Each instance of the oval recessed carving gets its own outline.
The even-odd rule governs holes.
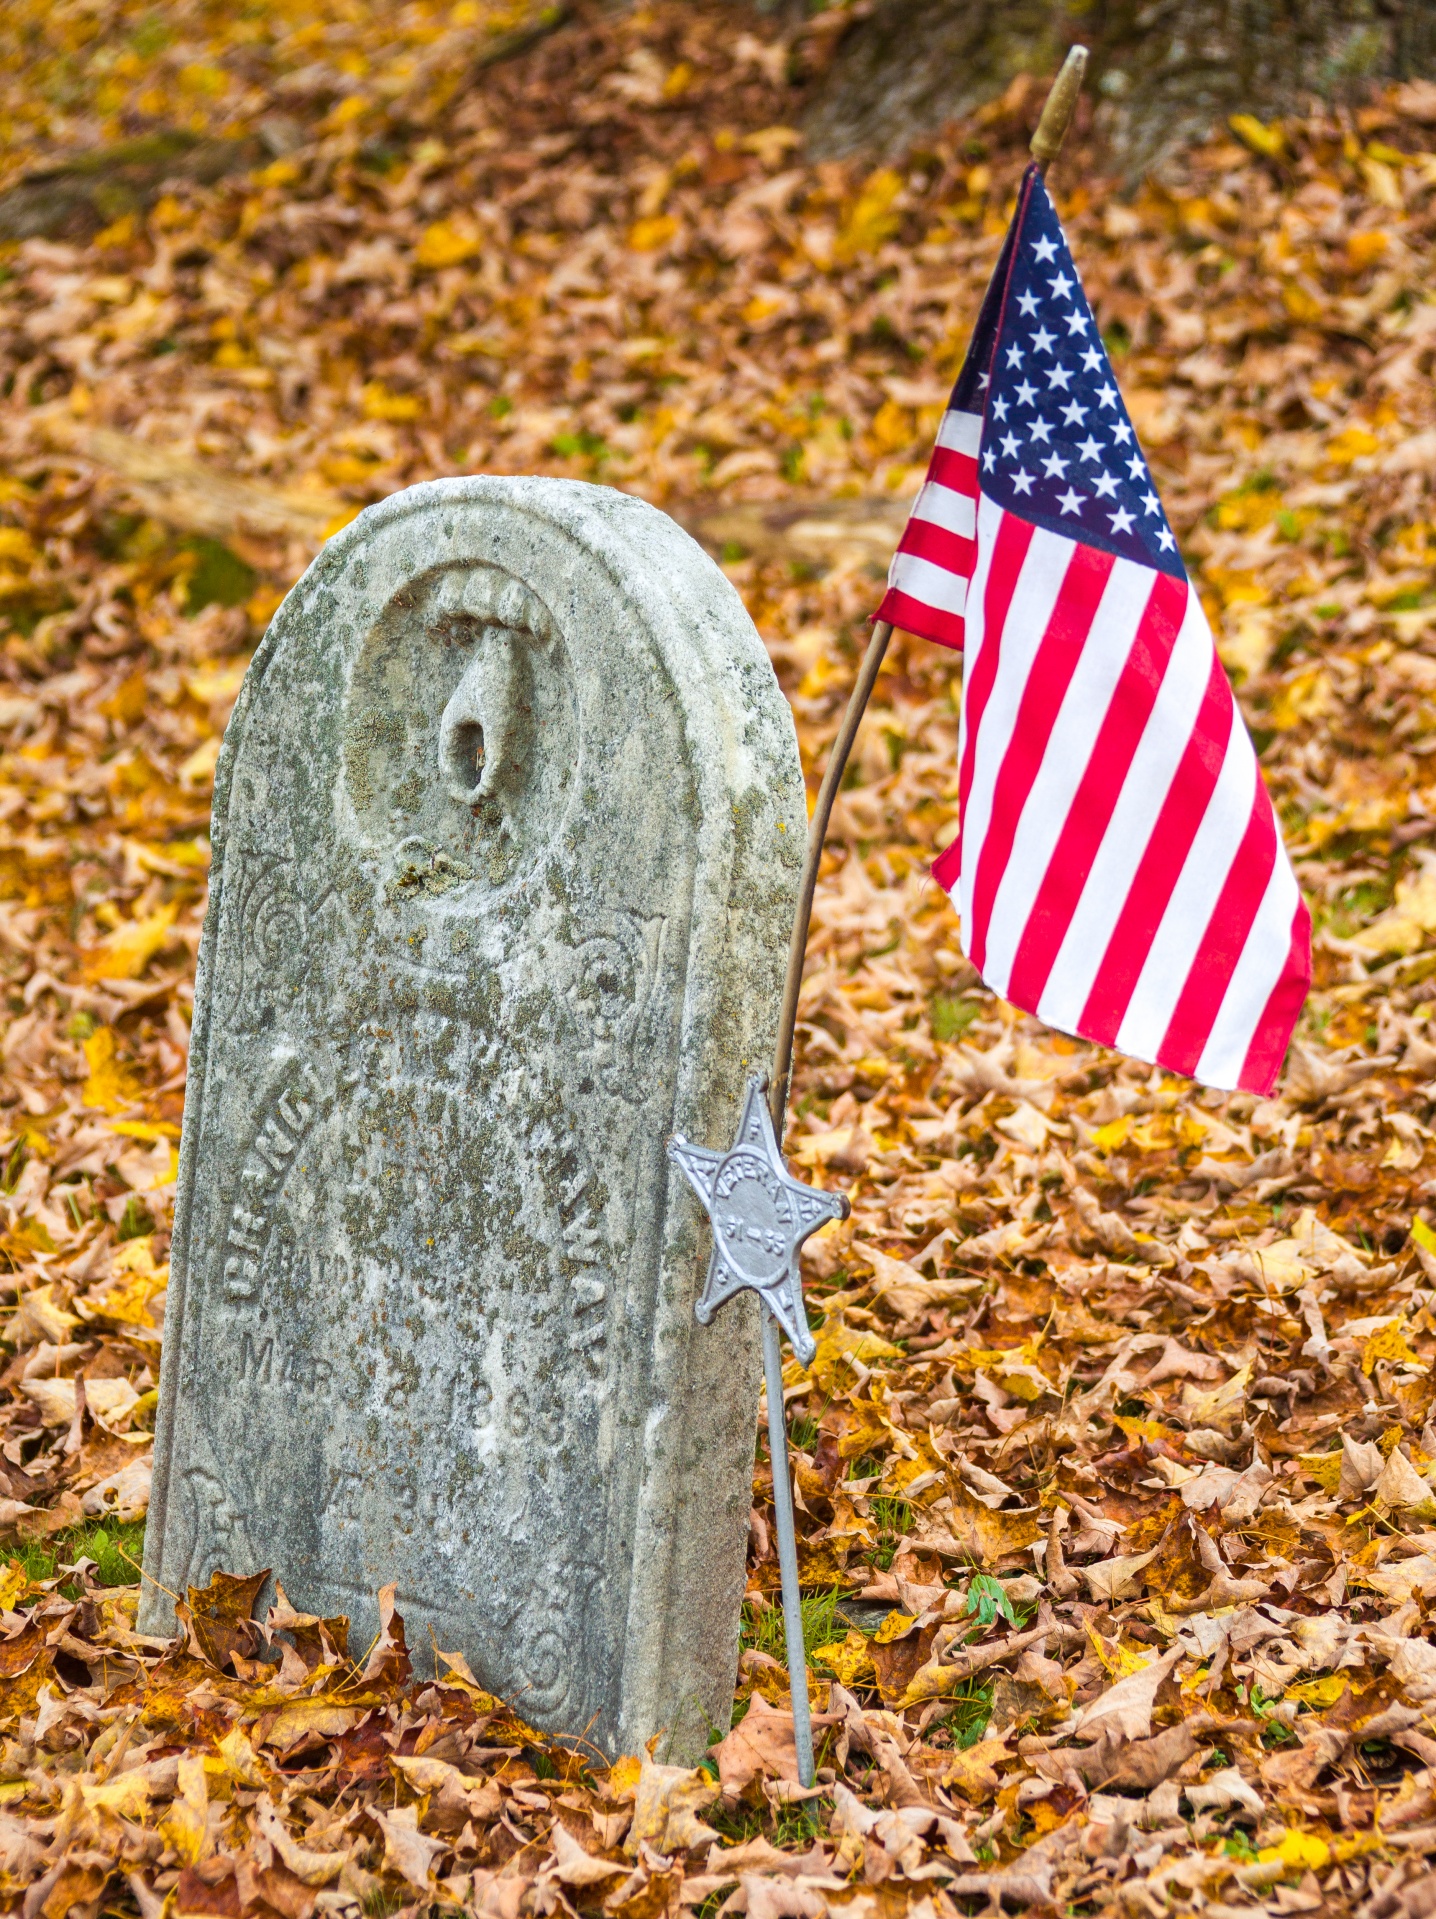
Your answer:
[[[484,890],[505,885],[529,871],[559,830],[580,757],[577,712],[567,646],[546,606],[525,584],[491,565],[438,569],[398,593],[365,639],[352,673],[345,725],[346,786],[362,835],[380,859],[393,897],[441,897],[469,883]]]

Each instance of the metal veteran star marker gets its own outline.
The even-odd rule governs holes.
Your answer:
[[[708,1325],[719,1307],[741,1290],[753,1289],[785,1332],[802,1364],[810,1365],[817,1349],[808,1325],[801,1289],[799,1251],[805,1239],[826,1222],[847,1218],[850,1208],[846,1197],[809,1187],[789,1176],[777,1144],[761,1076],[750,1076],[736,1140],[726,1153],[699,1147],[677,1134],[669,1143],[669,1155],[685,1174],[711,1218],[714,1245],[703,1293],[695,1309],[699,1324]]]
[[[780,1152],[767,1099],[765,1078],[750,1076],[737,1136],[727,1153],[698,1147],[679,1135],[669,1140],[669,1156],[682,1169],[711,1218],[714,1246],[703,1293],[695,1309],[698,1322],[708,1325],[719,1307],[743,1289],[755,1290],[763,1304],[763,1347],[775,1521],[781,1577],[796,1750],[801,1785],[813,1785],[814,1761],[778,1327],[782,1326],[805,1367],[817,1354],[802,1299],[799,1252],[804,1239],[826,1221],[846,1218],[850,1209],[846,1197],[813,1189],[790,1177]]]

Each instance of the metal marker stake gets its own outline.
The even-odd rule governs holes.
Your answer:
[[[801,1784],[809,1788],[814,1782],[814,1756],[799,1582],[794,1514],[791,1489],[779,1330],[775,1318],[763,1311],[763,1349],[767,1402],[769,1443],[773,1475],[773,1494],[796,1750]]]
[[[719,1307],[741,1290],[757,1291],[760,1300],[773,1491],[797,1757],[801,1784],[813,1785],[813,1752],[784,1403],[779,1328],[786,1332],[802,1364],[811,1365],[816,1353],[802,1298],[798,1251],[806,1237],[827,1221],[845,1218],[850,1210],[846,1196],[813,1189],[789,1175],[778,1147],[762,1076],[750,1076],[736,1140],[726,1153],[699,1147],[678,1134],[669,1142],[669,1154],[688,1179],[713,1222],[713,1249],[704,1290],[695,1310],[700,1324],[708,1324]]]

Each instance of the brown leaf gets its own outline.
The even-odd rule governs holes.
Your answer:
[[[792,1713],[771,1706],[761,1693],[754,1693],[743,1719],[710,1753],[718,1765],[720,1783],[724,1800],[733,1804],[752,1780],[764,1776],[799,1783]],[[815,1715],[815,1725],[832,1723],[828,1716]]]
[[[941,1775],[943,1785],[957,1790],[975,1804],[982,1804],[994,1797],[1003,1785],[1002,1777],[995,1769],[997,1764],[1009,1758],[1008,1734],[986,1738],[967,1748],[956,1752]]]
[[[1151,1733],[1151,1714],[1158,1690],[1181,1656],[1179,1648],[1175,1647],[1167,1653],[1152,1659],[1148,1664],[1118,1681],[1100,1694],[1078,1714],[1074,1732],[1079,1738],[1092,1739],[1102,1736],[1144,1741]]]
[[[232,1859],[206,1861],[183,1868],[174,1890],[174,1912],[177,1919],[182,1915],[202,1915],[206,1919],[240,1919],[243,1908]]]
[[[269,1574],[268,1569],[258,1574],[242,1578],[215,1570],[206,1589],[188,1588],[188,1605],[176,1608],[181,1623],[187,1627],[193,1652],[221,1671],[230,1666],[234,1653],[250,1656],[258,1643],[259,1630],[251,1618],[254,1603]]]
[[[391,1583],[379,1589],[380,1632],[360,1677],[360,1685],[398,1687],[407,1683],[413,1672],[405,1636],[404,1623],[395,1606],[397,1586]]]
[[[697,1816],[718,1796],[719,1787],[702,1770],[660,1765],[643,1753],[632,1822],[624,1850],[636,1858],[640,1842],[646,1841],[659,1853],[667,1855],[715,1842],[718,1834]],[[762,1697],[756,1693],[748,1717]]]
[[[381,1828],[384,1838],[384,1861],[386,1868],[397,1873],[420,1892],[427,1894],[432,1890],[434,1861],[448,1849],[444,1841],[431,1838],[418,1830],[416,1808],[408,1805],[387,1813],[376,1807],[370,1807],[370,1815]]]

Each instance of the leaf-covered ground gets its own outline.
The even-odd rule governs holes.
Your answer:
[[[1277,1099],[1217,1096],[1050,1033],[980,990],[927,864],[955,829],[956,660],[898,636],[833,822],[804,992],[791,1156],[855,1206],[808,1261],[819,1358],[787,1373],[821,1769],[813,1796],[796,1788],[765,1451],[759,1446],[737,1725],[695,1772],[545,1742],[452,1663],[437,1684],[413,1679],[397,1618],[368,1652],[285,1603],[252,1625],[253,1567],[192,1596],[179,1642],[133,1631],[213,765],[248,655],[326,522],[415,479],[470,470],[561,473],[629,488],[689,518],[717,505],[900,501],[911,492],[1003,228],[1040,87],[1023,88],[889,170],[807,164],[793,121],[831,42],[831,10],[785,42],[771,19],[714,4],[579,9],[566,21],[479,6],[10,0],[0,61],[0,183],[134,140],[81,176],[62,234],[0,249],[0,968],[3,972],[3,1374],[0,1378],[0,1894],[28,1919],[103,1912],[345,1915],[458,1904],[486,1914],[944,1915],[999,1906],[1129,1914],[1268,1912],[1421,1919],[1436,1908],[1436,1658],[1427,1618],[1436,1593],[1436,1159],[1436,767],[1436,303],[1436,87],[1275,129],[1245,122],[1124,198],[1077,143],[1054,178],[1086,282],[1254,731],[1317,927],[1317,984]],[[877,589],[870,544],[790,557],[722,552],[771,650],[815,777],[837,724]],[[158,129],[231,157],[210,184],[182,140],[168,181],[144,158]],[[165,455],[168,481],[118,480],[111,432]],[[246,520],[238,478],[289,504]]]

